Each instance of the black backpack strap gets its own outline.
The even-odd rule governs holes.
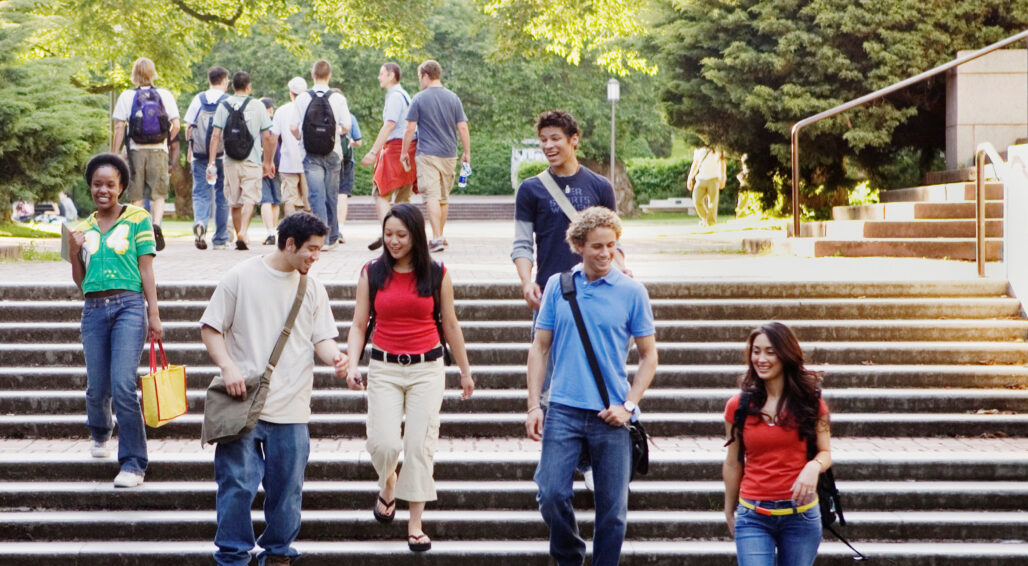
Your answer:
[[[564,298],[569,302],[586,355],[605,408],[610,406],[609,395],[592,345],[578,304],[573,272],[567,271],[560,274],[561,291]]]
[[[445,337],[443,329],[441,306],[441,288],[444,275],[444,270],[442,264],[433,261],[431,265],[431,270],[433,294],[433,318],[436,325],[441,345],[443,349],[445,365],[452,365],[452,358]]]
[[[748,411],[752,398],[751,392],[746,391],[740,393],[738,405],[733,417],[734,429],[736,431],[737,436],[734,440],[738,442],[738,447],[737,460],[744,463],[745,457],[745,449],[743,439],[743,432],[748,415]]]
[[[380,262],[376,260],[371,260],[365,264],[368,281],[369,291],[369,318],[365,333],[364,346],[360,354],[362,358],[366,349],[371,343],[371,339],[376,320],[375,299],[378,290],[382,283],[381,278],[377,276],[377,267]]]

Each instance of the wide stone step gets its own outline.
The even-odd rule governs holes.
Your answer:
[[[964,220],[922,220],[912,221],[839,220],[819,222],[809,222],[801,225],[801,234],[805,237],[829,238],[835,240],[907,238],[960,238],[967,239],[976,237],[976,221],[972,219]],[[1003,238],[1003,220],[987,220],[985,233],[987,238]]]
[[[930,219],[975,219],[975,202],[897,202],[852,206],[833,206],[832,216],[833,220],[907,220]],[[1002,219],[1003,215],[1003,202],[989,201],[985,203],[985,214],[986,218]]]
[[[734,298],[745,297],[757,299],[778,298],[915,297],[999,296],[1006,295],[1007,283],[1003,279],[984,279],[966,280],[882,281],[777,281],[773,282],[738,279],[683,281],[644,281],[651,298]],[[0,283],[0,298],[7,304],[18,301],[74,301],[81,311],[82,293],[72,284]],[[458,300],[521,299],[521,287],[510,282],[487,282],[459,282],[454,285],[455,296]],[[157,288],[161,302],[185,300],[207,302],[215,287],[216,281],[192,283],[160,283]],[[353,299],[355,295],[355,281],[323,281],[330,297],[338,300]]]
[[[900,364],[932,363],[937,364],[1028,364],[1028,344],[1015,342],[808,342],[803,345],[805,358],[811,364],[859,364],[863,363]],[[0,344],[0,363],[9,366],[23,366],[84,365],[82,346],[78,344]],[[705,343],[683,342],[657,342],[660,359],[669,364],[734,364],[740,361],[744,345],[740,343],[711,342]],[[491,344],[472,343],[467,345],[468,356],[473,365],[508,365],[526,362],[530,345],[526,342]],[[170,362],[186,366],[210,364],[209,356],[201,344],[165,344],[164,348]],[[149,366],[149,350],[145,347],[139,364]],[[637,363],[637,351],[633,348],[629,353],[629,363]]]
[[[976,257],[976,244],[973,238],[871,238],[856,240],[832,240],[828,239],[818,240],[813,243],[815,257],[841,256],[846,257],[912,257],[974,261]],[[985,253],[986,261],[998,261],[1003,259],[1003,242],[999,239],[988,239],[985,243]]]
[[[888,413],[892,412],[925,413],[940,412],[945,413],[989,411],[1028,413],[1028,390],[966,389],[834,389],[825,390],[824,397],[833,413]],[[85,412],[85,399],[82,391],[0,391],[0,413],[10,415],[55,414],[80,414]],[[723,412],[726,400],[739,391],[735,388],[717,389],[686,389],[652,388],[647,393],[643,404],[647,412]],[[459,390],[450,390],[443,396],[442,413],[521,413],[525,408],[526,395],[523,390],[486,390],[478,390],[470,400],[461,400]],[[366,393],[344,389],[314,390],[310,406],[314,413],[364,413],[367,409]],[[205,390],[195,389],[187,392],[190,412],[203,413]]]
[[[138,511],[79,512],[75,511],[0,512],[0,523],[5,525],[4,539],[16,541],[110,540],[112,531],[127,540],[152,540],[157,532],[162,540],[213,540],[216,528],[215,511],[166,511],[141,515]],[[1023,540],[1028,528],[1028,513],[991,511],[985,512],[875,512],[855,511],[847,514],[846,534],[858,540],[954,541],[969,540]],[[435,538],[455,540],[490,540],[502,531],[515,540],[547,538],[548,530],[537,511],[468,511],[426,510],[424,519]],[[729,539],[722,511],[638,511],[629,509],[626,538],[647,540],[678,539],[698,540]],[[343,538],[361,540],[402,539],[406,533],[406,512],[398,509],[396,522],[384,526],[374,520],[369,510],[303,510],[299,538],[304,540],[333,541]],[[577,518],[583,536],[591,539],[593,521],[590,513],[580,513]],[[254,525],[263,525],[263,513],[253,512]]]
[[[1023,366],[973,365],[880,365],[876,364],[846,365],[830,365],[810,364],[808,368],[825,373],[826,389],[861,387],[890,388],[1028,388],[1028,368]],[[86,382],[85,367],[18,367],[0,367],[0,390],[84,390]],[[740,364],[741,354],[736,364],[728,365],[691,364],[681,365],[662,363],[658,368],[652,389],[733,386],[746,368]],[[525,363],[507,365],[473,366],[477,389],[525,389]],[[208,365],[187,366],[187,385],[194,389],[204,389],[218,372],[216,367]],[[315,389],[338,388],[343,385],[327,366],[315,365]],[[459,368],[451,366],[446,371],[447,388],[459,388]],[[635,365],[628,365],[629,376],[635,375]],[[149,371],[141,366],[140,371]]]
[[[949,202],[974,201],[976,197],[976,184],[972,182],[956,182],[881,191],[879,195],[881,203],[902,202]],[[984,187],[986,200],[999,201],[1004,200],[1004,184],[997,182],[985,182]]]
[[[0,511],[47,510],[85,511],[90,510],[160,511],[165,509],[188,510],[209,510],[213,508],[217,487],[213,481],[148,481],[138,489],[115,489],[110,481],[0,482]],[[1018,511],[1028,508],[1028,485],[1024,482],[839,481],[838,485],[843,496],[846,511],[965,510],[991,509],[998,511]],[[442,481],[436,482],[439,500],[431,504],[430,509],[463,510],[489,509],[538,510],[537,487],[533,481]],[[722,481],[668,481],[637,479],[630,484],[629,508],[653,510],[717,510],[724,492]],[[305,510],[355,510],[367,512],[379,491],[376,481],[305,481],[303,506]],[[593,509],[593,497],[581,481],[575,481],[575,509]],[[253,506],[256,511],[262,508],[264,499],[262,488]]]
[[[404,541],[348,541],[322,542],[301,540],[294,545],[303,555],[303,565],[334,566],[341,564],[359,564],[363,566],[452,566],[456,564],[488,564],[492,566],[546,566],[551,564],[546,540],[511,541],[507,540],[456,541],[436,540],[430,553],[412,554]],[[73,563],[82,566],[136,565],[161,566],[180,566],[184,563],[206,564],[210,562],[214,547],[210,541],[165,541],[64,542],[60,543],[32,542],[0,543],[0,559],[13,563]],[[930,564],[934,566],[1022,566],[1028,555],[1028,543],[956,542],[859,542],[860,551],[876,560],[896,564]],[[629,540],[625,543],[620,562],[621,566],[680,566],[684,564],[701,564],[705,566],[734,566],[736,562],[735,542],[682,540],[656,541]],[[840,566],[853,564],[853,552],[840,543],[826,540],[819,549],[817,562],[818,566]]]
[[[832,428],[834,436],[878,436],[887,437],[910,436],[959,436],[1004,435],[1016,437],[1028,436],[1028,414],[982,414],[966,413],[927,413],[905,414],[873,413],[836,413],[832,415]],[[516,438],[523,435],[524,415],[520,413],[442,413],[440,437],[449,438]],[[84,414],[50,415],[0,415],[0,438],[82,438],[87,436]],[[644,421],[649,433],[661,436],[699,435],[713,436],[724,432],[724,420],[720,413],[663,413],[649,412]],[[366,431],[364,414],[313,414],[310,423],[310,435],[320,437],[362,437]],[[148,429],[148,436],[155,439],[172,438],[200,438],[202,414],[189,413],[158,429]]]
[[[1028,335],[1028,320],[963,320],[780,320],[794,331],[801,342],[820,341],[1006,341],[1024,340]],[[655,322],[657,342],[745,342],[750,332],[766,320],[677,320]],[[80,322],[0,322],[0,343],[59,343],[80,342]],[[461,326],[466,341],[480,343],[517,342],[528,341],[532,324],[529,320],[511,321],[464,321]],[[168,344],[198,341],[199,324],[194,321],[163,321],[164,342]],[[340,337],[348,336],[349,321],[339,321],[337,325]]]

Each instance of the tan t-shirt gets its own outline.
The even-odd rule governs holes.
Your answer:
[[[254,257],[239,264],[231,270],[218,285],[199,321],[224,335],[229,354],[245,378],[262,374],[292,306],[300,276],[297,271],[280,272],[267,265],[262,257]],[[260,420],[282,424],[305,423],[310,419],[310,399],[313,386],[314,344],[338,336],[325,287],[309,276],[306,293],[289,338],[272,375],[266,402]]]

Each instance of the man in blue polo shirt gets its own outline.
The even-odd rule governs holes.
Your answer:
[[[656,372],[657,360],[654,324],[647,291],[641,284],[613,267],[622,228],[616,213],[602,207],[590,207],[571,222],[566,238],[572,249],[582,257],[582,265],[574,270],[577,300],[609,394],[610,406],[604,407],[568,302],[561,294],[559,273],[547,280],[535,326],[535,336],[529,354],[527,375],[528,397],[526,431],[529,438],[542,441],[542,454],[535,474],[540,510],[550,531],[550,553],[559,566],[582,566],[587,546],[579,534],[572,506],[574,472],[582,452],[587,452],[594,474],[595,521],[592,565],[597,566],[616,566],[619,560],[626,529],[628,487],[631,471],[631,440],[625,424],[638,413],[639,405]],[[545,414],[545,435],[539,396],[548,359],[553,365],[549,407]],[[630,385],[627,379],[626,362],[630,340],[633,336],[639,351],[639,366]]]

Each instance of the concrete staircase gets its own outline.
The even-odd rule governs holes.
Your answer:
[[[971,182],[954,182],[913,188],[886,191],[881,194],[881,204],[833,207],[833,221],[803,223],[800,233],[806,237],[814,237],[812,254],[816,257],[835,256],[859,257],[874,256],[943,258],[975,261],[975,184]],[[1003,211],[1003,184],[993,182],[986,184],[986,253],[989,262],[1002,259]]]
[[[514,195],[491,196],[479,195],[462,195],[455,191],[450,196],[450,205],[448,209],[448,220],[471,220],[475,221],[498,220],[508,221],[513,220],[515,210]],[[351,197],[348,206],[347,221],[377,221],[375,206],[371,197],[363,196]],[[417,203],[423,214],[427,214],[425,205],[415,196]]]
[[[1007,437],[1028,438],[1028,324],[1002,280],[912,283],[834,283],[728,281],[648,283],[657,322],[661,368],[643,404],[647,429],[655,436],[650,474],[631,485],[628,538],[622,565],[734,564],[734,546],[725,530],[721,510],[722,410],[742,369],[741,348],[750,329],[766,319],[784,320],[798,332],[811,365],[826,371],[826,398],[833,411],[834,460],[850,523],[845,531],[866,554],[898,564],[1022,566],[1028,562],[1028,453],[997,450],[988,454],[919,449],[932,443],[963,442],[992,450]],[[212,450],[198,447],[203,388],[215,372],[199,343],[197,321],[213,285],[162,285],[162,308],[169,358],[188,367],[191,414],[160,429],[150,429],[151,466],[142,489],[116,490],[111,485],[117,462],[89,458],[85,437],[83,393],[85,378],[78,327],[81,301],[70,285],[0,285],[0,550],[0,564],[209,564],[215,527]],[[318,366],[311,427],[313,449],[305,487],[303,528],[297,545],[308,564],[548,565],[546,530],[535,506],[533,476],[539,445],[523,439],[524,373],[530,317],[514,284],[458,284],[458,307],[479,387],[471,401],[458,402],[456,369],[449,370],[436,472],[441,498],[426,511],[426,528],[436,541],[428,555],[415,556],[406,549],[403,505],[397,523],[382,527],[369,513],[377,487],[363,444],[365,400]],[[353,305],[353,285],[330,284],[329,292],[341,333],[345,335]],[[817,564],[850,564],[849,551],[828,536]],[[576,482],[576,508],[591,509],[591,496]],[[584,535],[591,536],[592,516],[578,514]],[[258,504],[253,518],[264,523]]]

